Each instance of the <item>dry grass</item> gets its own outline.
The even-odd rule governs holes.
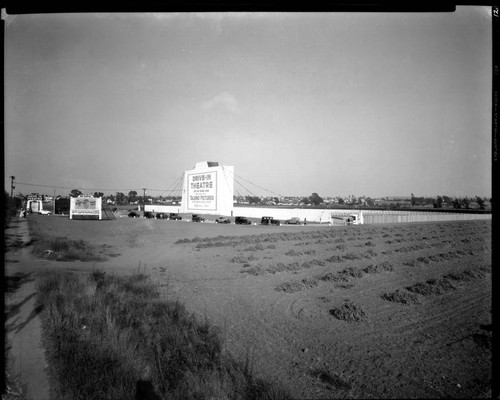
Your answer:
[[[156,285],[144,273],[125,277],[109,276],[96,269],[91,275],[75,274],[56,271],[44,273],[38,285],[38,301],[43,310],[41,314],[44,341],[51,385],[51,399],[108,399],[113,400],[142,399],[284,399],[289,397],[284,389],[261,380],[254,379],[249,371],[222,353],[222,345],[217,328],[204,321],[197,321],[195,317],[187,312],[182,304],[161,299]]]
[[[97,254],[96,253],[96,247],[88,242],[81,240],[72,240],[65,238],[44,238],[37,236],[32,239],[33,247],[33,254],[37,256],[46,258],[51,260],[62,261],[73,261],[77,260],[84,261],[105,261],[107,257]]]

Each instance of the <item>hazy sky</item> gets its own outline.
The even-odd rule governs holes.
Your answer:
[[[183,172],[201,161],[215,161],[233,167],[245,188],[235,183],[236,194],[266,194],[245,181],[283,195],[364,195],[374,197],[392,195],[491,195],[491,121],[492,35],[490,7],[458,7],[455,13],[240,13],[121,14],[49,14],[5,16],[5,189],[10,193],[10,175],[16,176],[16,192],[53,194],[54,185],[58,194],[67,194],[74,187],[87,192],[146,191],[154,195],[167,195]],[[24,183],[49,186],[28,186]]]

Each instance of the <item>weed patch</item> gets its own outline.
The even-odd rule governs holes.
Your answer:
[[[364,271],[356,267],[348,267],[341,271],[340,274],[341,275],[348,277],[360,278],[364,275]]]
[[[273,274],[278,272],[289,271],[297,271],[302,269],[302,268],[296,261],[295,263],[291,263],[286,265],[282,263],[278,263],[274,265],[267,268],[266,271]]]
[[[243,250],[246,251],[261,251],[265,249],[265,247],[261,244],[256,244],[258,245],[251,246]],[[272,244],[271,246],[273,246]]]
[[[258,258],[252,255],[251,255],[247,257],[243,256],[236,256],[230,261],[233,263],[239,263],[244,264],[253,261],[258,260]]]
[[[144,273],[125,277],[110,276],[96,269],[90,275],[74,274],[58,271],[45,272],[38,283],[38,304],[44,307],[41,313],[44,343],[51,382],[51,399],[110,399],[131,400],[139,398],[157,399],[161,398],[176,399],[240,398],[281,399],[290,398],[285,390],[262,380],[254,379],[249,371],[223,353],[218,330],[206,321],[200,322],[178,302],[165,301],[160,298],[157,286]]]
[[[417,294],[415,293],[411,293],[398,290],[394,291],[396,292],[386,293],[381,296],[383,300],[404,304],[411,304],[420,303],[419,298]]]
[[[334,255],[325,260],[331,263],[339,263],[343,262],[343,258],[341,256],[337,255]]]
[[[337,273],[330,272],[320,277],[319,279],[323,281],[334,282],[347,282],[348,280],[349,279],[345,276],[340,275]]]
[[[358,260],[363,258],[363,256],[353,253],[348,253],[344,255],[341,257],[345,260]]]
[[[442,277],[438,279],[430,279],[425,282],[421,282],[411,286],[405,288],[411,292],[420,294],[424,296],[434,295],[438,295],[443,294],[449,291],[457,289],[451,284],[449,279]]]
[[[349,322],[356,322],[363,321],[367,320],[367,315],[361,307],[352,302],[349,301],[338,307],[335,307],[329,310],[329,313],[337,319],[342,320]]]
[[[485,272],[483,268],[480,268],[476,269],[466,269],[460,272],[452,273],[443,276],[444,279],[446,279],[457,282],[468,282],[485,276]]]
[[[293,281],[285,282],[275,287],[275,291],[282,291],[286,293],[292,293],[300,291],[314,287],[318,285],[318,280],[310,278],[306,278],[299,281]]]
[[[73,261],[77,260],[84,261],[105,261],[107,257],[96,254],[96,248],[91,244],[82,240],[71,240],[64,238],[44,239],[38,238],[34,241],[33,254],[37,256],[42,256],[48,259],[60,261]]]
[[[388,262],[382,262],[381,264],[375,265],[371,265],[363,269],[363,273],[364,272],[368,274],[379,274],[381,273],[394,271],[394,267]]]
[[[312,268],[316,266],[325,266],[326,264],[326,262],[319,260],[314,260],[310,261],[307,261],[301,264],[303,269],[307,269]]]
[[[296,251],[292,249],[292,250],[287,251],[285,254],[285,255],[290,256],[302,256],[303,253],[299,251]]]

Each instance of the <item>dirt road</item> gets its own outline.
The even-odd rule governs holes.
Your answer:
[[[38,315],[41,311],[36,304],[36,290],[35,283],[38,270],[30,252],[30,248],[25,246],[30,240],[28,225],[26,219],[16,218],[5,232],[7,243],[7,251],[5,255],[5,269],[6,291],[5,295],[6,313],[5,326],[6,346],[9,350],[8,354],[9,362],[7,366],[12,377],[18,380],[23,390],[26,399],[49,400],[49,387],[45,369],[46,365],[43,347],[41,343],[41,334],[40,321]]]

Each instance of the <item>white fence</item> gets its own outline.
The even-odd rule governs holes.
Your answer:
[[[295,208],[291,209],[281,208],[247,207],[234,207],[231,217],[238,216],[242,216],[259,219],[263,216],[269,216],[283,221],[293,217],[297,217],[311,223],[330,223],[330,214],[333,218],[333,224],[344,223],[334,217],[340,218],[347,217],[351,214],[363,213],[364,224],[395,223],[423,222],[436,221],[488,220],[491,220],[491,213],[487,214],[442,212],[408,211],[365,210],[339,209],[325,209]],[[144,210],[149,211],[173,213],[179,212],[180,206],[170,206],[146,205]]]
[[[487,214],[440,212],[410,211],[394,211],[372,210],[363,211],[364,224],[393,223],[428,222],[435,221],[452,221],[475,220],[491,220],[491,214]],[[342,212],[332,212],[332,216],[347,216],[351,213],[358,213],[351,210],[347,211],[342,210]]]

